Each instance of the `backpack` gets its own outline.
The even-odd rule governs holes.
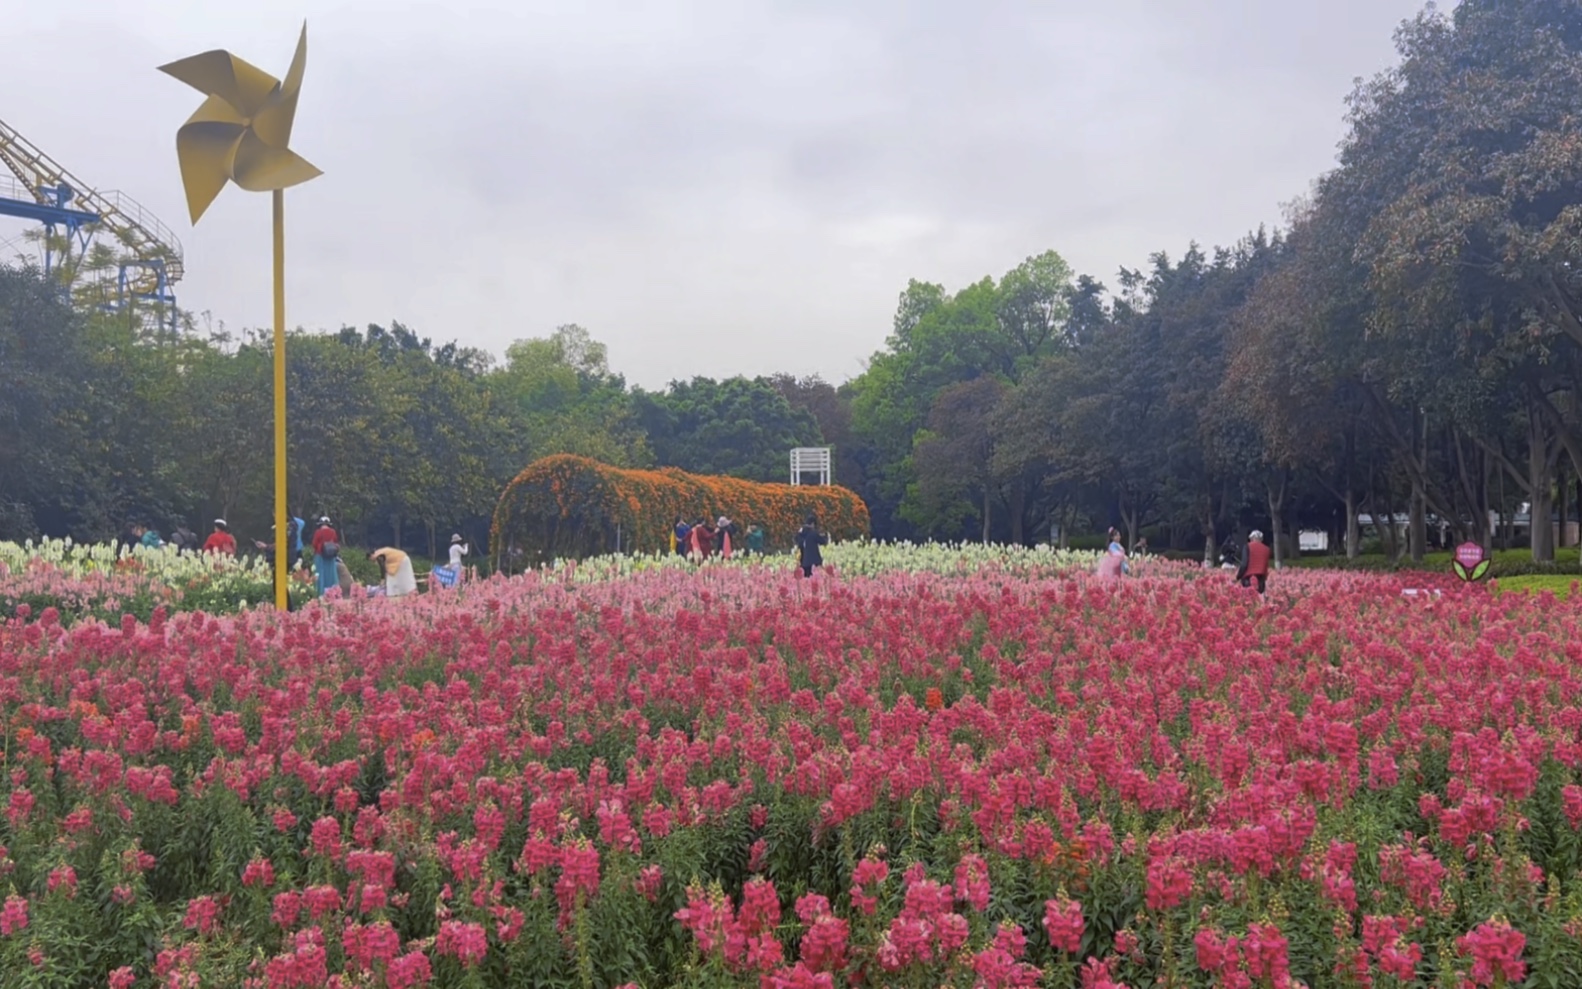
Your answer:
[[[330,541],[323,544],[321,553],[324,558],[330,560],[338,559],[339,547],[335,541]]]

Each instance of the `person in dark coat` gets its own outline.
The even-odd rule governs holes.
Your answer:
[[[828,533],[821,532],[818,528],[816,515],[809,514],[803,526],[798,532],[795,539],[795,545],[798,552],[798,562],[804,577],[812,577],[813,568],[823,566],[821,548],[829,543]]]

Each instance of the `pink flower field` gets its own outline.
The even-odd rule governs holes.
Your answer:
[[[161,987],[958,987],[1582,986],[1582,605],[1436,582],[1444,596],[1402,596],[1399,578],[1285,573],[1264,602],[1215,573],[1158,565],[1137,580],[977,571],[796,580],[773,569],[655,571],[583,584],[538,575],[399,601],[314,604],[292,615],[187,613],[112,626],[30,611],[0,626],[0,692],[9,793],[0,833],[0,965],[6,986]]]

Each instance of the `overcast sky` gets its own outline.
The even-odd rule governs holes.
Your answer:
[[[577,321],[608,345],[613,368],[646,387],[697,373],[818,373],[835,382],[855,375],[888,333],[898,294],[913,276],[956,288],[1050,248],[1112,286],[1119,265],[1141,266],[1152,251],[1229,242],[1280,214],[1333,160],[1351,80],[1391,65],[1393,29],[1422,6],[1415,0],[486,0],[274,3],[256,15],[214,0],[74,0],[73,4],[9,3],[0,45],[0,117],[91,186],[124,190],[178,231],[187,252],[180,304],[235,329],[270,322],[268,197],[227,188],[196,229],[187,222],[173,135],[201,97],[154,67],[220,46],[279,76],[288,65],[301,18],[308,20],[310,57],[292,147],[327,174],[287,194],[289,322],[317,329],[398,319],[437,342],[454,339],[501,354],[508,342]],[[0,243],[18,238],[22,224],[0,216]]]

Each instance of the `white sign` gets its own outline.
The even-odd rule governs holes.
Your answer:
[[[790,482],[792,486],[802,485],[805,474],[817,474],[819,478],[818,484],[827,486],[831,484],[831,449],[827,447],[820,448],[795,448],[790,453]]]

